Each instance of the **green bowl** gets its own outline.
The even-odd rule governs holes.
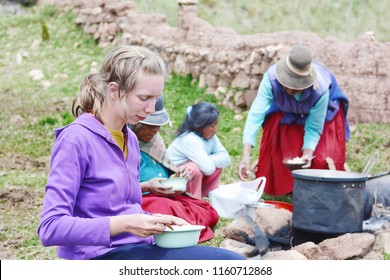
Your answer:
[[[164,248],[182,248],[187,247],[194,246],[198,244],[201,231],[206,226],[198,225],[186,225],[180,226],[172,225],[174,230],[171,230],[168,228],[160,234],[153,235],[157,246]]]

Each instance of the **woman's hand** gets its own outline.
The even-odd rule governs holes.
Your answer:
[[[253,175],[257,173],[258,165],[258,159],[257,159],[252,163],[251,167],[251,171],[254,178],[255,176],[256,175]]]
[[[179,167],[178,173],[177,171],[175,175],[177,177],[185,178],[189,180],[190,178],[190,174],[191,170],[186,166],[184,166]]]
[[[254,177],[253,173],[250,166],[250,155],[252,147],[250,143],[245,143],[243,146],[243,153],[241,161],[238,166],[238,176],[241,180],[245,180],[244,181]],[[253,165],[252,168],[258,169],[257,168],[257,162],[254,167]]]
[[[238,177],[242,180],[248,180],[248,179],[250,175],[250,165],[248,161],[246,161],[242,160],[239,164],[238,169]]]
[[[170,219],[170,223],[164,222],[165,228],[167,224],[172,225],[182,226],[185,225],[189,225],[189,223],[183,219],[172,215],[169,215],[156,213],[151,215],[154,217],[156,217],[166,219],[166,218]]]
[[[161,178],[157,177],[145,182],[141,183],[141,188],[143,192],[147,192],[148,191],[157,196],[170,197],[177,195],[172,189],[172,187],[169,187],[163,186],[160,182],[166,178]]]
[[[166,228],[166,224],[173,225],[186,225],[189,223],[184,220],[175,216],[158,214],[149,215],[145,214],[135,214],[133,215],[127,215],[115,216],[110,218],[110,236],[114,236],[121,233],[128,232],[140,237],[147,237],[155,234],[159,234],[163,232]]]
[[[315,152],[311,149],[305,149],[303,150],[303,154],[301,158],[301,159],[307,163],[301,167],[303,168],[310,168],[311,166],[311,162],[313,158],[313,153]]]
[[[251,164],[253,165],[249,166],[249,162],[243,161],[242,160],[239,164],[239,168],[238,175],[241,180],[244,180],[255,179],[255,175],[254,174],[256,173],[258,165],[258,160],[256,160]]]
[[[158,187],[153,190],[152,193],[157,196],[166,197],[172,197],[178,195],[179,193],[172,190],[172,187],[168,187],[160,185],[162,186],[160,187]]]

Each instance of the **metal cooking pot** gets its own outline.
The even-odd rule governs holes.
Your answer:
[[[292,222],[294,227],[301,230],[317,233],[340,234],[351,232],[361,232],[364,216],[365,194],[365,185],[368,178],[365,174],[333,170],[306,169],[292,171],[294,181],[293,204],[294,204]]]

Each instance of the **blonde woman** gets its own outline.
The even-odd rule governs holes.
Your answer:
[[[143,120],[150,114],[154,113],[156,100],[163,92],[166,69],[164,61],[156,54],[145,48],[133,46],[119,46],[110,51],[106,57],[99,72],[87,75],[81,85],[73,110],[77,117],[72,123],[65,127],[55,130],[55,142],[52,150],[50,169],[40,222],[37,232],[43,246],[58,246],[58,257],[68,259],[216,259],[238,259],[242,257],[230,251],[198,246],[176,250],[160,248],[155,245],[153,235],[163,233],[167,224],[184,225],[188,223],[182,219],[171,215],[151,214],[141,208],[141,189],[139,183],[139,173],[140,153],[137,138],[126,124],[134,125]]]

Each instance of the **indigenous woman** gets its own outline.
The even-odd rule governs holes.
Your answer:
[[[249,111],[245,125],[243,137],[243,154],[238,169],[239,178],[246,180],[252,172],[255,172],[256,177],[264,176],[268,179],[264,192],[273,195],[283,195],[293,192],[293,178],[290,170],[283,165],[283,160],[299,157],[306,163],[302,168],[328,169],[327,157],[333,159],[336,170],[344,170],[344,165],[346,158],[346,141],[350,136],[347,118],[348,100],[339,87],[333,74],[323,66],[312,60],[312,55],[309,49],[302,45],[294,46],[288,56],[282,58],[265,73],[259,87],[257,95]],[[258,161],[250,167],[250,151],[255,144],[256,135],[261,125],[263,130]]]

